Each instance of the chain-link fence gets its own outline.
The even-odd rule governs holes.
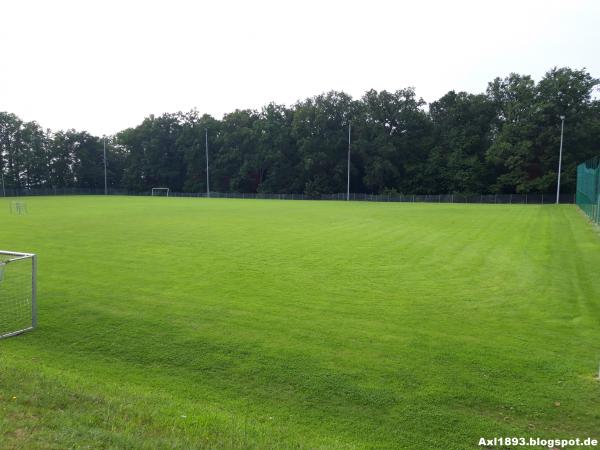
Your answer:
[[[576,203],[593,222],[600,224],[600,157],[597,157],[579,165],[577,169],[577,182]]]
[[[348,199],[352,201],[397,202],[415,203],[419,202],[434,203],[474,203],[497,204],[548,204],[555,203],[557,197],[552,194],[478,194],[474,195],[456,194],[427,194],[415,195],[393,194],[375,194],[351,193]],[[211,193],[211,197],[220,198],[241,198],[295,200],[320,200],[343,201],[348,198],[346,193],[309,195],[305,194],[254,194],[232,193]],[[574,203],[574,194],[561,194],[560,199],[561,203]],[[189,194],[170,193],[171,196],[188,196]],[[201,197],[206,197],[206,193],[202,193]]]
[[[464,203],[503,204],[551,204],[556,202],[556,194],[531,193],[519,194],[422,194],[409,195],[403,194],[377,194],[351,193],[348,198],[352,201],[389,202]],[[210,192],[210,198],[217,198],[288,200],[316,200],[343,201],[347,199],[347,193],[321,194],[278,194],[256,193],[230,193]],[[104,195],[104,189],[66,188],[57,189],[6,189],[6,196],[73,195]],[[152,195],[151,190],[145,191],[132,191],[117,189],[109,189],[109,195],[144,196]],[[190,193],[169,191],[169,197],[194,197],[203,198],[207,197],[207,193]],[[567,203],[571,204],[575,202],[575,194],[561,194],[559,203]]]

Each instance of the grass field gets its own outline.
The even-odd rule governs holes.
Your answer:
[[[600,438],[600,383],[596,379],[600,357],[600,235],[573,206],[406,204],[112,197],[27,198],[28,215],[8,215],[8,200],[0,200],[0,248],[39,253],[39,329],[0,342],[0,448],[337,448],[476,449],[480,437],[511,436]]]

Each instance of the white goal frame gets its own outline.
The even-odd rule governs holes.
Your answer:
[[[0,266],[7,266],[13,263],[26,260],[31,260],[31,322],[30,326],[17,330],[5,331],[7,330],[0,330],[0,339],[1,339],[20,334],[33,329],[37,326],[37,254],[0,250],[0,255],[1,255],[10,257],[0,262]],[[0,269],[4,269],[4,267],[0,267]],[[6,280],[0,282],[7,282]]]
[[[166,191],[166,196],[169,197],[170,189],[165,187],[156,187],[152,188],[152,196],[155,196],[155,191]]]

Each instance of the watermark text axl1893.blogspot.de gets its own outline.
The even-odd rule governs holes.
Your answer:
[[[551,449],[558,448],[587,447],[593,448],[599,446],[599,440],[591,437],[566,439],[562,438],[551,438],[547,439],[543,438],[525,437],[496,437],[490,438],[480,437],[478,445],[486,448],[499,446],[498,447],[508,446],[515,447],[521,446],[524,447],[546,447]]]

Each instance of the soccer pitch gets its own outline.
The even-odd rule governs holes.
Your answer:
[[[410,204],[128,197],[48,197],[26,199],[28,215],[9,215],[8,200],[0,200],[0,248],[38,253],[39,328],[29,333],[0,341],[0,445],[4,448],[337,448],[475,449],[481,437],[517,436],[549,438],[600,437],[600,382],[596,379],[600,357],[600,235],[573,206]]]

